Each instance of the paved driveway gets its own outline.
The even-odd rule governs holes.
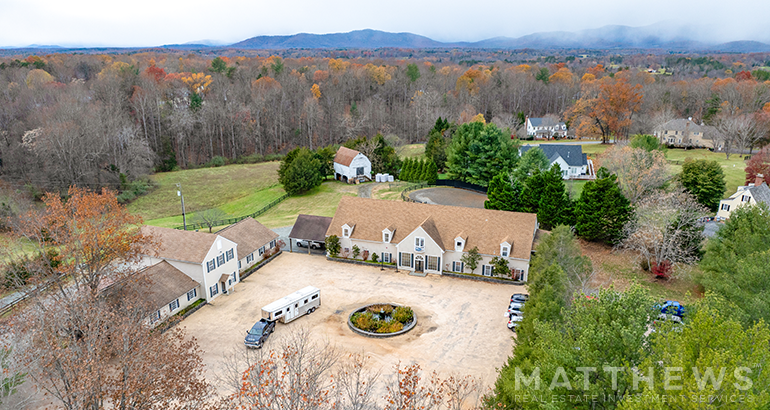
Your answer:
[[[469,190],[447,187],[437,187],[418,190],[409,193],[410,198],[418,201],[424,203],[466,207],[484,209],[484,203],[487,199],[487,195]]]
[[[321,289],[322,307],[314,313],[287,324],[278,323],[265,348],[270,350],[291,328],[307,327],[313,335],[327,339],[341,349],[351,352],[365,352],[371,356],[373,365],[379,367],[385,375],[391,374],[392,366],[400,360],[404,363],[418,362],[428,372],[435,370],[445,375],[455,372],[481,377],[485,386],[493,386],[497,369],[505,363],[513,348],[512,333],[507,329],[505,313],[511,293],[524,291],[523,287],[433,276],[416,277],[391,270],[328,261],[323,257],[285,252],[239,284],[231,294],[221,296],[180,323],[197,338],[204,353],[203,360],[207,367],[207,379],[213,382],[224,372],[223,357],[237,349],[245,349],[243,342],[245,332],[260,316],[260,307],[310,284]],[[386,301],[412,306],[419,322],[414,329],[405,335],[386,339],[370,339],[353,333],[347,326],[347,317],[352,310],[365,304]],[[227,393],[226,388],[220,384],[220,392]]]

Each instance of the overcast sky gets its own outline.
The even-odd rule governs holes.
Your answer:
[[[208,40],[230,43],[261,35],[285,35],[303,32],[314,33],[344,32],[367,28],[395,32],[411,32],[442,41],[474,41],[497,36],[516,37],[537,32],[561,30],[574,31],[612,24],[642,26],[663,22],[671,26],[693,26],[701,40],[711,41],[756,40],[770,42],[770,30],[766,29],[770,15],[770,0],[735,0],[730,2],[711,0],[649,0],[645,1],[611,0],[552,0],[548,1],[516,0],[459,1],[455,0],[393,0],[389,1],[343,0],[232,0],[220,2],[197,0],[0,0],[0,46],[23,46],[33,44],[76,46],[152,46]]]

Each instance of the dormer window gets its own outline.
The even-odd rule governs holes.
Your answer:
[[[507,240],[500,244],[500,255],[503,257],[508,257],[510,256],[510,252],[512,247],[510,243]]]
[[[388,243],[390,242],[390,234],[388,232],[384,232],[386,233],[383,233],[383,242]]]
[[[457,236],[459,237],[455,238],[455,251],[458,252],[462,252],[464,248],[465,242],[465,240],[461,237]]]
[[[343,237],[348,238],[350,235],[349,229],[347,228],[343,228]]]

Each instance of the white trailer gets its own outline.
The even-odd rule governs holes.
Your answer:
[[[288,323],[299,317],[313,312],[321,305],[320,294],[320,289],[311,286],[306,287],[267,305],[262,308],[262,317],[270,321],[276,321],[280,320],[283,323]]]

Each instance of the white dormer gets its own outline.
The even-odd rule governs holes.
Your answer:
[[[350,238],[355,227],[355,224],[349,224],[347,223],[342,226],[342,237],[345,238]]]
[[[395,230],[396,229],[391,230],[390,228],[387,228],[382,231],[382,239],[384,243],[391,243]]]
[[[465,244],[465,239],[463,239],[463,238],[459,236],[454,239],[454,247],[455,251],[460,252],[462,252],[464,248]]]
[[[500,244],[500,255],[503,257],[510,257],[512,250],[512,244],[507,241],[507,240]]]

